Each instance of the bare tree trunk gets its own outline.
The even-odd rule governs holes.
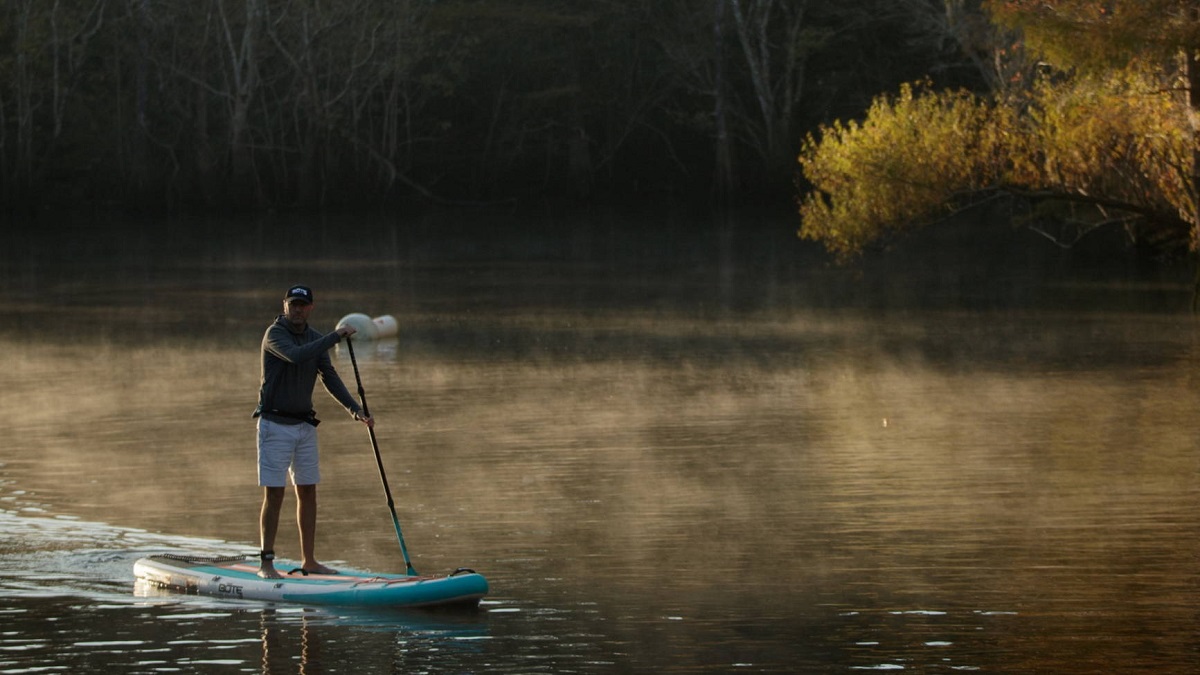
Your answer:
[[[34,0],[20,0],[13,18],[16,29],[14,33],[14,46],[13,82],[15,117],[15,136],[9,173],[12,179],[11,190],[18,193],[32,184],[33,158],[34,113],[37,107],[34,98],[31,56],[28,46],[31,42],[29,35],[33,18]],[[11,184],[6,180],[5,185]]]
[[[222,0],[214,0],[224,40],[223,45],[227,52],[230,89],[227,93],[229,114],[228,142],[231,188],[244,196],[250,196],[245,190],[253,185],[255,194],[261,197],[261,192],[257,187],[257,178],[254,174],[252,152],[247,140],[250,110],[259,84],[255,49],[262,15],[261,0],[245,0],[245,19],[240,35],[236,35]]]
[[[102,27],[106,0],[96,0],[91,7],[80,19],[77,26],[60,26],[60,18],[72,18],[62,16],[59,0],[55,0],[50,15],[52,62],[52,107],[53,131],[52,138],[56,139],[62,135],[65,112],[85,61],[90,41]]]
[[[136,22],[138,36],[137,43],[138,47],[135,80],[136,109],[135,114],[136,123],[133,130],[131,165],[128,172],[132,179],[136,188],[140,192],[146,188],[149,176],[148,135],[149,131],[147,109],[149,99],[148,90],[148,75],[150,51],[148,34],[150,30],[150,0],[141,0],[138,5],[138,14]]]
[[[715,172],[714,177],[715,197],[718,207],[723,207],[728,204],[734,185],[734,173],[726,107],[725,59],[723,46],[725,38],[725,0],[715,0],[713,37],[716,53],[713,93],[715,136]]]
[[[808,55],[814,47],[804,39],[808,0],[728,0],[742,57],[749,73],[749,84],[757,106],[757,123],[749,125],[748,130],[758,129],[753,134],[755,147],[771,174],[793,159],[793,151],[799,140],[793,136],[795,110],[802,97],[805,71]],[[750,111],[746,111],[748,124]]]
[[[1200,50],[1193,48],[1184,53],[1188,87],[1188,96],[1189,118],[1191,123],[1192,149],[1190,183],[1190,200],[1191,212],[1186,216],[1192,225],[1192,249],[1200,248]],[[1200,8],[1195,12],[1200,16]]]
[[[1186,215],[1191,224],[1190,244],[1197,267],[1192,300],[1192,311],[1196,312],[1200,303],[1200,128],[1200,53],[1197,49],[1185,50],[1184,57],[1188,86],[1188,95],[1189,117],[1191,124],[1192,148],[1190,183],[1190,200],[1191,212]],[[1196,12],[1200,14],[1200,8]]]

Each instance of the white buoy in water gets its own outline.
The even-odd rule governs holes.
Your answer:
[[[383,315],[372,318],[372,323],[377,327],[378,331],[376,337],[379,338],[394,337],[398,335],[398,324],[396,319],[391,315]]]
[[[398,334],[398,325],[396,319],[390,315],[384,315],[373,318],[361,313],[351,313],[339,320],[337,326],[353,326],[356,331],[354,337],[361,339],[374,339],[394,337]]]

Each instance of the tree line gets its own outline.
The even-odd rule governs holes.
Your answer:
[[[710,200],[714,203],[795,195],[796,158],[807,132],[839,118],[859,116],[877,94],[924,76],[941,85],[983,90],[997,74],[990,53],[980,43],[982,11],[974,0],[294,0],[8,0],[0,5],[0,200],[11,207],[95,202],[145,208],[339,208],[412,199],[441,203],[491,203],[525,199]]]

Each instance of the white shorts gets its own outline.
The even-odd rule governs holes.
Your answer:
[[[259,485],[265,487],[286,487],[289,476],[293,485],[316,485],[320,479],[316,428],[308,423],[282,424],[260,417],[258,421],[257,445],[258,451],[258,475]]]

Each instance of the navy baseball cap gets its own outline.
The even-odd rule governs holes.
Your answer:
[[[309,287],[301,285],[297,285],[289,288],[285,295],[285,301],[300,300],[309,303],[313,303],[313,295],[312,291]]]

